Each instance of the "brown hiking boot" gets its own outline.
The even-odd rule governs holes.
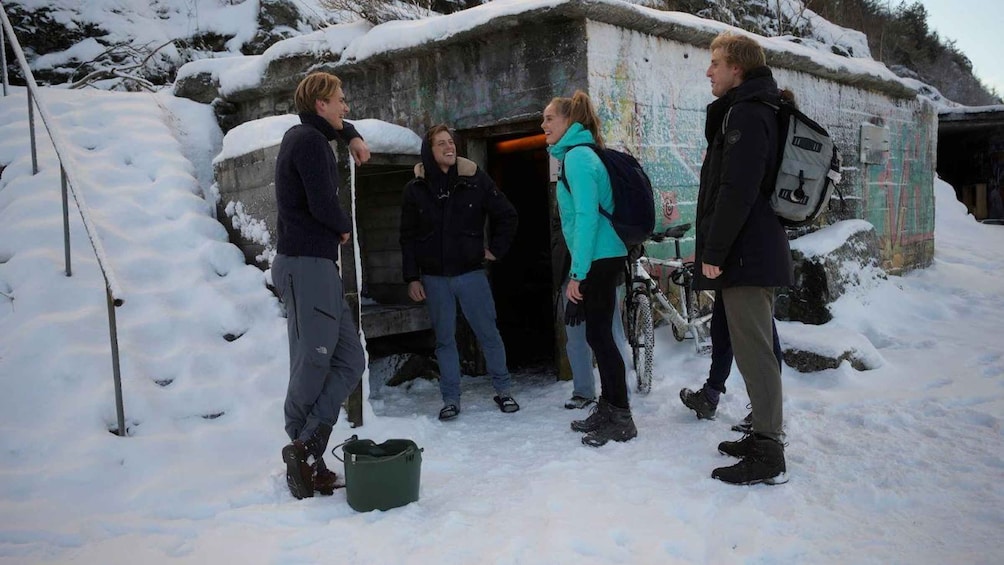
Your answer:
[[[337,473],[328,469],[325,464],[323,458],[318,458],[314,465],[313,484],[313,489],[322,495],[327,496],[332,495],[335,489],[342,488],[344,484],[339,483]]]
[[[292,495],[297,499],[313,497],[314,493],[314,485],[313,481],[314,469],[307,461],[308,455],[308,449],[302,441],[295,440],[282,449],[283,460],[286,464],[286,481]]]

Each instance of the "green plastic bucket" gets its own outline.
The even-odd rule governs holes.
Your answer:
[[[405,439],[389,439],[379,445],[369,439],[351,439],[342,446],[347,499],[349,506],[360,513],[375,510],[387,510],[419,500],[419,493],[422,450],[413,441]]]

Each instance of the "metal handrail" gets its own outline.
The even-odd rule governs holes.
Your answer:
[[[86,203],[79,191],[82,184],[73,167],[68,146],[54,126],[55,122],[42,100],[41,94],[3,5],[0,0],[0,50],[2,54],[3,95],[8,96],[8,81],[6,59],[3,41],[5,31],[13,52],[24,75],[27,91],[30,137],[33,175],[38,173],[38,164],[34,122],[34,110],[36,106],[54,148],[60,165],[63,208],[65,276],[73,276],[70,261],[70,244],[67,191],[73,197],[105,282],[115,391],[118,426],[117,433],[121,436],[126,435],[123,407],[115,308],[124,304],[124,295],[107,259],[96,229],[88,216]]]

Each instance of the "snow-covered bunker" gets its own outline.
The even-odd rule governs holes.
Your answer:
[[[393,22],[369,29],[348,26],[342,51],[284,53],[267,61],[259,84],[221,89],[228,120],[238,123],[289,112],[294,85],[309,71],[323,69],[342,77],[354,117],[379,119],[421,133],[434,123],[447,122],[459,132],[460,152],[485,168],[520,211],[520,228],[513,250],[491,273],[502,333],[514,366],[554,357],[552,240],[555,164],[547,155],[540,129],[541,111],[551,98],[583,89],[596,100],[609,144],[624,146],[640,159],[656,186],[661,225],[693,221],[703,153],[705,107],[712,99],[706,73],[711,39],[728,26],[684,14],[656,11],[629,4],[591,0],[542,0],[476,8],[448,16],[409,22]],[[937,124],[936,110],[879,63],[869,59],[842,57],[779,39],[760,38],[780,86],[794,90],[801,108],[830,130],[844,156],[843,201],[834,200],[824,222],[858,217],[874,225],[880,241],[882,267],[894,273],[928,265],[934,256],[934,215],[933,186]],[[357,198],[359,238],[363,251],[363,296],[382,304],[406,304],[396,237],[401,191],[417,156],[381,157],[361,168]],[[243,189],[231,171],[251,159],[268,169],[268,158],[245,156],[224,161],[217,169],[223,204],[240,198]],[[423,324],[396,311],[402,332],[420,328]],[[274,210],[260,208],[253,213],[267,222],[274,222]],[[317,41],[334,47],[330,35]]]

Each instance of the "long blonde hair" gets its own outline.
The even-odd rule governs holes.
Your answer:
[[[550,103],[561,116],[567,118],[571,122],[578,122],[591,133],[597,145],[602,148],[604,144],[600,129],[600,119],[588,95],[580,90],[576,90],[571,98],[563,97],[554,97]]]

